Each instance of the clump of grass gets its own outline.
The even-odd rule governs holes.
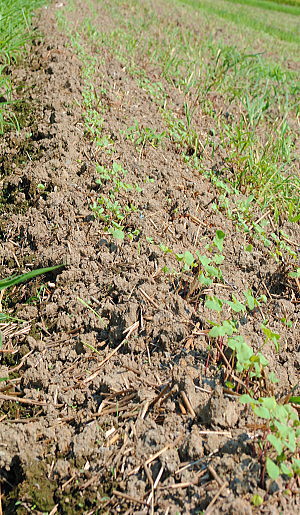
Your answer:
[[[19,124],[17,118],[11,109],[13,101],[13,88],[9,74],[9,67],[16,63],[22,53],[25,49],[26,44],[32,36],[33,32],[30,26],[30,22],[33,11],[43,4],[44,0],[2,0],[0,4],[0,135],[9,129],[19,129]]]

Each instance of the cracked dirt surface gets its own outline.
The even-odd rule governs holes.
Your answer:
[[[3,277],[32,268],[64,263],[64,269],[14,289],[6,300],[8,309],[24,322],[19,335],[17,325],[3,326],[4,342],[0,373],[11,378],[0,385],[0,462],[3,513],[48,513],[56,507],[57,513],[151,513],[199,513],[211,505],[211,513],[256,513],[250,501],[254,493],[264,498],[264,513],[296,513],[299,508],[297,495],[283,493],[287,487],[282,481],[261,483],[262,471],[253,447],[255,419],[224,386],[224,373],[217,350],[208,351],[205,321],[212,316],[204,305],[204,292],[189,287],[194,277],[187,271],[179,279],[160,272],[164,266],[177,267],[172,254],[164,253],[146,237],[165,244],[179,254],[185,250],[204,252],[219,228],[225,232],[223,275],[227,282],[213,285],[209,291],[229,299],[249,288],[269,298],[263,314],[272,320],[272,329],[281,334],[281,350],[278,356],[269,342],[264,349],[270,367],[280,379],[280,396],[287,395],[296,382],[299,363],[299,305],[294,284],[287,281],[285,271],[267,257],[265,249],[257,243],[254,253],[242,252],[247,241],[228,219],[211,208],[216,192],[207,179],[192,172],[172,143],[166,141],[161,150],[148,145],[141,151],[124,136],[124,131],[136,121],[161,133],[165,127],[154,105],[118,60],[103,46],[95,88],[105,83],[106,93],[101,99],[106,107],[104,134],[115,144],[112,154],[101,149],[86,132],[82,104],[84,85],[81,62],[56,24],[57,3],[41,10],[36,24],[44,39],[37,38],[27,61],[12,71],[16,85],[26,82],[28,110],[21,133],[8,133],[1,142],[1,188],[7,203],[1,213],[1,273]],[[139,186],[122,193],[120,203],[137,207],[126,218],[126,227],[141,231],[133,240],[114,241],[106,231],[102,220],[94,216],[90,206],[111,187],[108,181],[99,186],[96,164],[110,168],[117,163],[127,170],[126,183]],[[240,321],[241,332],[257,349],[261,344],[262,312],[257,308]],[[282,327],[282,317],[294,322],[293,327]],[[20,396],[19,405],[11,400],[10,396]],[[291,240],[299,229],[290,227]],[[80,299],[92,306],[92,312]]]

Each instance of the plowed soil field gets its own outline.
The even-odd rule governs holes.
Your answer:
[[[77,1],[48,4],[36,14],[36,35],[28,56],[10,71],[15,88],[15,111],[21,122],[21,130],[6,132],[1,141],[0,265],[2,278],[42,267],[62,264],[62,268],[2,292],[2,345],[0,355],[0,465],[3,514],[48,513],[75,514],[118,513],[295,514],[299,512],[299,479],[291,468],[297,457],[291,436],[284,448],[273,447],[267,435],[285,439],[273,422],[273,406],[288,406],[297,417],[299,366],[299,224],[296,213],[287,215],[286,204],[276,205],[279,195],[257,204],[253,178],[226,192],[242,165],[219,132],[220,123],[232,124],[245,114],[218,92],[219,70],[226,70],[221,51],[216,61],[202,60],[205,71],[214,68],[214,79],[203,93],[183,71],[185,57],[174,66],[177,40],[184,44],[186,60],[199,40],[216,42],[223,25],[175,2],[83,2]],[[256,39],[251,49],[293,73],[300,67],[294,54],[283,62],[279,47]],[[242,38],[225,28],[221,35],[225,47],[241,53]],[[282,174],[299,178],[295,153]],[[166,24],[173,29],[174,51],[164,43]],[[289,469],[271,477],[268,459],[278,468],[283,461]],[[261,142],[268,143],[268,123],[259,126]],[[157,43],[166,55],[163,63],[158,58]],[[248,199],[252,206],[251,217],[244,209]],[[247,231],[236,217],[242,211]],[[292,112],[290,126],[294,130],[297,124]],[[253,412],[255,405],[270,412]],[[271,105],[273,119],[280,115]],[[252,404],[240,395],[255,399]]]

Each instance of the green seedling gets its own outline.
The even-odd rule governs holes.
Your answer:
[[[268,364],[268,360],[259,352],[254,354],[252,347],[247,344],[244,339],[242,335],[236,335],[236,336],[228,338],[227,344],[229,348],[233,350],[234,354],[234,358],[236,358],[236,371],[242,374],[249,376],[249,378],[262,378],[262,371]]]
[[[297,411],[289,404],[278,404],[274,397],[268,397],[256,399],[247,394],[245,394],[239,397],[242,404],[250,405],[254,413],[265,421],[266,429],[262,437],[260,437],[259,442],[261,449],[261,459],[266,468],[267,473],[271,479],[276,479],[282,474],[289,477],[296,476],[300,473],[300,460],[296,458],[297,447],[300,442],[300,423]]]
[[[279,320],[283,323],[283,325],[286,327],[290,329],[293,327],[293,323],[292,321],[287,319],[287,318],[284,317]]]
[[[82,305],[88,309],[102,322],[104,321],[97,311],[92,308],[89,303],[79,297],[77,297],[77,299]]]
[[[232,294],[232,301],[225,301],[226,303],[233,311],[237,313],[244,312],[246,311],[246,306],[243,304]]]
[[[219,252],[222,252],[223,248],[224,241],[225,237],[225,233],[221,230],[217,230],[216,233],[215,237],[213,241],[214,246],[215,245]]]
[[[260,495],[256,494],[254,494],[251,499],[251,504],[253,504],[253,506],[258,507],[262,505],[264,501],[262,497]]]
[[[211,328],[208,334],[208,335],[213,338],[218,338],[226,336],[232,336],[234,332],[237,332],[236,325],[233,321],[224,320],[221,324],[217,324],[214,322],[209,321],[211,325],[213,325],[212,330]]]
[[[101,353],[94,347],[90,344],[86,343],[87,342],[82,341],[82,344],[86,347],[93,351],[94,352],[98,355],[101,356]]]
[[[42,302],[44,291],[45,293],[47,289],[47,285],[46,284],[42,284],[37,290],[36,295],[29,297],[26,302],[28,304],[33,304],[40,303]]]
[[[173,253],[172,249],[169,248],[169,247],[162,243],[159,244],[160,251],[161,249],[163,253],[166,254],[170,253],[171,254]]]
[[[213,311],[219,312],[220,313],[222,311],[223,305],[224,302],[222,300],[215,296],[209,297],[211,296],[208,296],[205,302],[205,307]]]
[[[218,265],[222,264],[224,260],[224,256],[217,254],[210,258],[205,255],[201,255],[197,250],[196,254],[199,265],[199,272],[198,277],[199,283],[203,286],[211,286],[216,279],[223,282],[223,275],[221,270]]]
[[[274,345],[277,353],[280,349],[279,338],[280,340],[280,335],[276,333],[275,333],[269,328],[265,325],[262,325],[261,328],[265,336],[265,339],[264,346],[267,342],[271,341]]]
[[[165,131],[158,133],[149,127],[139,127],[139,124],[137,123],[133,126],[129,127],[124,133],[125,137],[131,141],[137,146],[144,148],[147,143],[151,145],[155,149],[161,142],[165,136]]]
[[[253,293],[251,289],[249,289],[244,292],[243,293],[244,296],[246,300],[247,306],[250,311],[254,310],[256,306],[257,307],[260,306],[261,302],[266,303],[267,301],[267,299],[265,295],[261,295],[260,297],[256,298],[253,295]]]
[[[195,261],[194,256],[188,251],[186,251],[182,254],[175,254],[175,256],[178,262],[183,262],[184,266],[183,267],[183,271],[186,271],[191,269],[192,268],[197,266],[197,264]]]
[[[112,235],[114,239],[122,241],[125,237],[124,227],[119,224],[115,223],[117,222],[112,222],[113,226],[108,229],[109,234],[111,234]],[[131,232],[130,235],[131,237]]]

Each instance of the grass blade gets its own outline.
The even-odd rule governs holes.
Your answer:
[[[19,275],[12,276],[4,279],[0,280],[0,291],[15,285],[19,284],[35,277],[55,270],[64,266],[66,266],[62,264],[60,265],[33,270],[29,272]]]

